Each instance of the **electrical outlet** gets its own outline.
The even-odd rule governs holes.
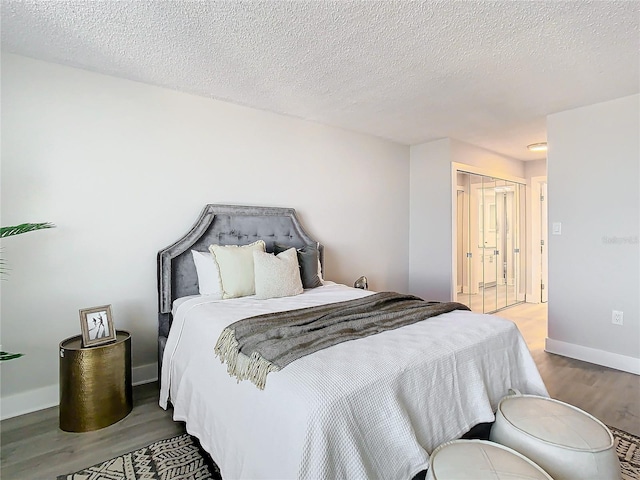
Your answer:
[[[623,312],[614,310],[612,312],[612,318],[611,320],[612,324],[619,325],[623,325]]]

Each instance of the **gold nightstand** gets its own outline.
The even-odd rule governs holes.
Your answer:
[[[108,344],[86,348],[82,347],[82,336],[71,337],[61,342],[59,351],[60,387],[59,425],[62,430],[70,432],[86,432],[106,427],[126,417],[132,411],[131,354],[131,337],[127,331],[117,331],[117,341]]]

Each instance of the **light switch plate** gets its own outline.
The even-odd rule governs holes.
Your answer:
[[[555,235],[561,235],[562,226],[561,222],[553,222],[552,225],[552,234]]]

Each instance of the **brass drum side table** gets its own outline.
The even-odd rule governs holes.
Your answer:
[[[86,432],[106,427],[126,417],[133,408],[131,373],[131,337],[127,331],[117,331],[117,340],[111,343],[87,348],[82,347],[82,336],[69,337],[60,343],[60,357],[59,361],[60,387],[59,425],[62,430],[70,432]]]

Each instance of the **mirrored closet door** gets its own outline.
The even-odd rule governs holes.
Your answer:
[[[457,301],[468,305],[473,311],[489,313],[524,301],[526,285],[525,230],[525,200],[526,186],[515,182],[464,172],[458,172],[457,177],[456,209],[457,221]]]

